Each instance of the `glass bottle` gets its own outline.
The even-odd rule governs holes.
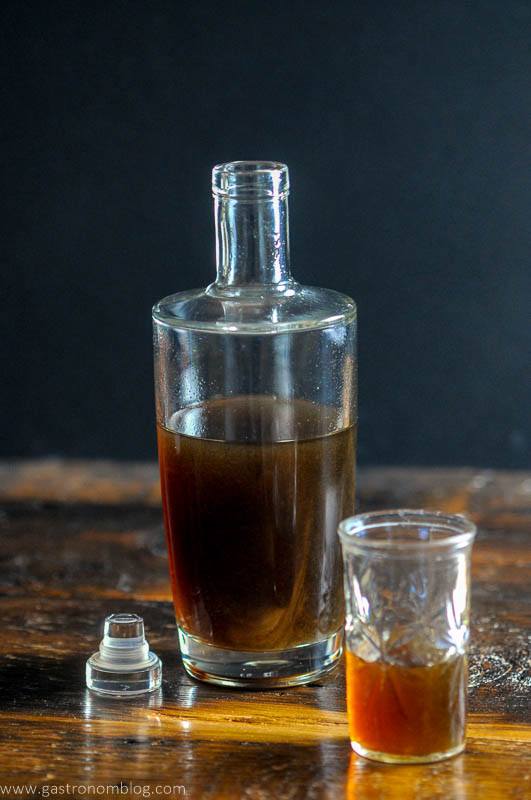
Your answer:
[[[161,300],[153,309],[157,424],[163,505],[175,610],[183,662],[188,674],[212,683],[241,687],[294,685],[311,681],[334,666],[341,654],[343,611],[341,554],[336,534],[338,522],[353,513],[357,408],[356,307],[350,298],[334,291],[299,285],[290,275],[288,237],[288,167],[277,162],[239,161],[216,166],[213,171],[217,269],[217,278],[208,288],[175,294]]]

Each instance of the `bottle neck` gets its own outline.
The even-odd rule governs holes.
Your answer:
[[[272,197],[239,198],[215,196],[216,255],[217,271],[216,288],[226,290],[265,286],[281,290],[291,279],[289,257],[288,202],[287,193]]]

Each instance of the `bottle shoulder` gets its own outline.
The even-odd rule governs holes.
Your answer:
[[[228,292],[212,284],[205,289],[197,289],[173,294],[162,299],[153,307],[153,319],[159,324],[200,331],[226,333],[271,334],[324,328],[352,322],[356,319],[356,306],[354,300],[346,295],[330,289],[303,285],[292,281],[280,287],[269,287],[262,285],[234,287]]]

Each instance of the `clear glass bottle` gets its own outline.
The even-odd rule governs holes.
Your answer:
[[[190,675],[214,683],[241,687],[292,685],[311,681],[334,666],[341,653],[343,610],[341,554],[336,534],[337,522],[353,513],[357,408],[356,307],[350,298],[334,291],[300,285],[290,276],[288,240],[288,169],[281,163],[242,161],[219,165],[212,170],[216,233],[217,279],[205,289],[179,293],[161,300],[153,309],[157,422],[162,492],[175,610],[184,665]]]

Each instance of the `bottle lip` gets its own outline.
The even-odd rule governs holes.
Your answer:
[[[217,164],[212,171],[212,192],[214,197],[244,200],[263,198],[269,199],[274,198],[280,199],[289,193],[289,174],[288,167],[281,162],[257,160],[244,160]]]

